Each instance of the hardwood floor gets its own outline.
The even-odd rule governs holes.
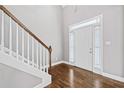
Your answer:
[[[124,88],[124,83],[114,80],[110,79],[111,78],[104,77],[100,75],[96,74],[86,70],[75,67],[70,65],[64,64],[63,63],[52,67],[50,72],[52,75],[52,77],[53,79],[51,84],[46,87],[49,88]]]

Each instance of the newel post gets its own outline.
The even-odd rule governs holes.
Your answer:
[[[51,58],[52,48],[53,47],[49,46],[49,66],[51,69]]]

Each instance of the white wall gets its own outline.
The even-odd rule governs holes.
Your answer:
[[[77,10],[74,6],[66,6],[63,11],[64,19],[64,58],[67,62],[68,60],[68,54],[69,56],[68,47],[68,27],[69,25],[77,23],[82,21],[86,19],[94,17],[100,14],[103,14],[104,28],[103,26],[104,47],[104,72],[124,77],[124,62],[123,58],[124,52],[124,28],[123,23],[124,19],[123,8],[122,6],[77,6]],[[105,43],[106,41],[110,41],[111,43],[110,47],[109,45],[108,47]]]
[[[44,5],[40,6],[31,5],[23,6],[25,5],[21,6],[11,5],[13,6],[6,6],[6,8],[10,11],[23,23],[37,36],[46,44],[47,44],[47,46],[51,45],[53,50],[52,55],[52,62],[55,62],[63,59],[63,44],[62,35],[63,37],[62,28],[62,11],[60,6],[42,6]]]
[[[36,86],[41,83],[42,83],[42,79],[31,75],[26,73],[13,68],[7,66],[2,64],[0,64],[0,88],[32,88]]]

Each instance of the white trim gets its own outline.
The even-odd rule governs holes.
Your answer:
[[[69,63],[71,62],[63,61],[57,61],[59,62],[54,62],[53,61],[52,66],[58,65],[63,63],[74,66],[74,64]]]
[[[4,50],[4,12],[2,10],[2,16],[1,29],[1,50]]]
[[[35,86],[34,88],[43,88],[49,85],[50,84],[52,83],[50,81],[49,83],[46,79],[45,83],[41,83]]]
[[[105,72],[103,72],[102,75],[109,78],[122,82],[124,82],[124,78],[119,76],[110,74]]]
[[[29,53],[30,49],[29,50],[30,46],[29,43],[30,37],[28,36],[30,36],[28,32],[27,35],[27,57],[28,61],[27,61],[29,65],[30,63],[29,64],[30,60],[29,57],[30,57]]]
[[[121,76],[114,75],[104,72],[100,73],[95,71],[94,73],[96,73],[109,78],[122,82],[124,82],[124,77],[119,77]],[[55,63],[52,63],[52,67],[53,66],[63,63],[74,66],[74,65],[66,61],[59,61]],[[87,70],[87,69],[86,68],[86,70]]]
[[[54,62],[53,61],[52,66],[58,65],[62,63],[64,63],[64,61],[60,61],[56,62]]]
[[[18,42],[19,44],[18,38],[19,40],[19,34],[18,36],[19,30],[19,26],[16,22],[16,53],[17,59],[18,61],[19,49],[19,45]]]
[[[10,38],[9,36],[10,40],[9,43],[10,55],[12,54],[12,20],[10,16],[9,18],[10,22],[9,26],[11,27],[9,27],[10,33]]]
[[[44,77],[42,83],[41,83],[37,85],[33,87],[35,88],[42,88],[48,86],[50,83],[51,85],[51,75],[50,78],[46,77]]]
[[[100,20],[97,21],[93,19],[97,19],[98,17],[102,17],[102,14],[99,15],[92,18],[86,19],[82,21],[75,24],[73,24],[69,26],[69,30],[70,32],[76,29],[78,29],[85,26],[91,25],[98,22]]]
[[[101,24],[100,22],[101,28],[101,34],[100,32],[101,37],[100,35],[101,41],[102,41],[100,47],[101,45],[101,63],[102,61],[101,66],[101,71],[103,74],[103,61],[104,63],[103,54],[103,50],[104,46],[103,48],[104,44],[102,43],[104,43],[103,39],[104,41],[103,34],[104,36],[103,31],[104,31],[103,26],[104,26],[103,23],[103,15],[100,15],[101,19],[100,17],[101,22],[100,20]]]

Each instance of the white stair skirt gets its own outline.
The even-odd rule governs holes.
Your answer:
[[[25,63],[19,60],[18,60],[15,58],[1,51],[0,52],[0,63],[14,68],[25,72],[40,78],[42,79],[42,83],[40,83],[40,87],[44,87],[50,84],[51,82],[51,75],[49,75],[49,74],[42,71],[35,69],[37,68],[32,67]]]

